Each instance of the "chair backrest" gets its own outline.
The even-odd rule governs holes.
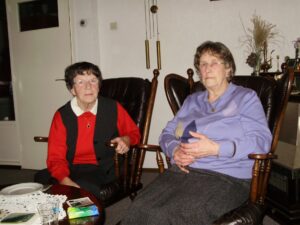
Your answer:
[[[152,116],[153,108],[155,100],[156,93],[158,81],[159,72],[156,68],[153,72],[154,77],[151,82],[147,79],[143,79],[138,77],[128,77],[105,79],[103,80],[101,89],[99,94],[105,97],[111,98],[119,102],[123,106],[140,129],[141,135],[141,144],[147,144]]]
[[[149,80],[136,77],[128,77],[107,79],[103,80],[101,89],[100,90],[100,95],[111,98],[119,102],[123,106],[140,129],[141,135],[141,144],[147,144],[155,99],[158,81],[157,80],[159,72],[156,68],[153,72],[153,78],[151,82]],[[114,159],[115,163],[115,173],[122,185],[121,190],[118,194],[111,198],[107,198],[104,202],[106,206],[110,205],[127,195],[135,195],[137,190],[139,190],[142,186],[141,181],[142,169],[146,151],[143,149],[132,148],[128,153],[122,156],[116,153]],[[103,196],[106,196],[108,189],[104,189]],[[121,163],[120,158],[123,158],[123,163]]]
[[[146,119],[146,115],[148,103],[150,97],[151,91],[151,83],[148,79],[144,79],[136,77],[122,77],[124,78],[119,78],[103,79],[102,86],[100,90],[100,95],[106,97],[113,99],[119,102],[126,110],[134,121],[138,126],[142,135],[146,135],[144,131]],[[149,119],[151,118],[151,115],[148,115]]]
[[[233,76],[232,82],[238,85],[253,89],[257,94],[262,103],[267,119],[269,127],[273,135],[272,147],[270,152],[274,153],[278,142],[279,133],[287,104],[293,81],[294,72],[291,68],[283,74],[276,76],[275,79],[259,76]],[[165,84],[165,91],[168,101],[173,112],[175,114],[182,105],[186,97],[193,92],[198,91],[205,90],[205,88],[200,81],[194,82],[193,79],[193,73],[192,69],[188,69],[188,79],[176,74],[170,74],[165,77],[164,86]]]

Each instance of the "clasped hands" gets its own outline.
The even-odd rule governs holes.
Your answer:
[[[199,133],[190,131],[190,135],[195,139],[193,142],[189,143],[180,143],[174,151],[173,156],[176,165],[184,172],[189,173],[188,169],[185,167],[191,164],[198,159],[209,156],[217,156],[219,153],[219,144],[205,136]]]

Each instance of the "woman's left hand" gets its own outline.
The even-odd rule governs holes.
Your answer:
[[[190,143],[181,143],[180,146],[182,150],[183,151],[187,154],[195,157],[196,158],[201,158],[209,156],[217,156],[219,153],[219,148],[220,148],[219,144],[213,141],[204,135],[202,135],[202,134],[190,131],[191,136],[195,138],[197,140]]]
[[[112,143],[116,143],[117,145],[115,149],[117,153],[122,154],[126,154],[124,153],[128,152],[130,144],[130,138],[127,136],[123,136],[121,137],[117,137],[111,140]]]

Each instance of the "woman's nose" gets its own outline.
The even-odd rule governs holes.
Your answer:
[[[85,89],[90,89],[92,84],[90,82],[86,82],[85,85]]]

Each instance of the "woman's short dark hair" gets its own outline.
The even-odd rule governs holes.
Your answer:
[[[102,75],[100,70],[99,67],[91,63],[87,62],[77,62],[79,63],[75,63],[69,66],[65,69],[65,80],[67,88],[70,90],[73,88],[74,82],[74,78],[78,75],[84,75],[85,71],[88,74],[92,74],[94,75],[98,78],[99,82],[99,87],[101,86],[102,80]]]
[[[231,70],[229,76],[230,76],[228,80],[231,81],[231,79],[234,75],[236,70],[236,67],[234,59],[231,52],[228,47],[223,44],[224,43],[218,42],[207,41],[203,43],[197,48],[194,58],[194,65],[196,70],[198,74],[200,74],[199,67],[200,59],[203,54],[208,52],[209,53],[219,58],[224,61],[225,66],[229,67]]]

